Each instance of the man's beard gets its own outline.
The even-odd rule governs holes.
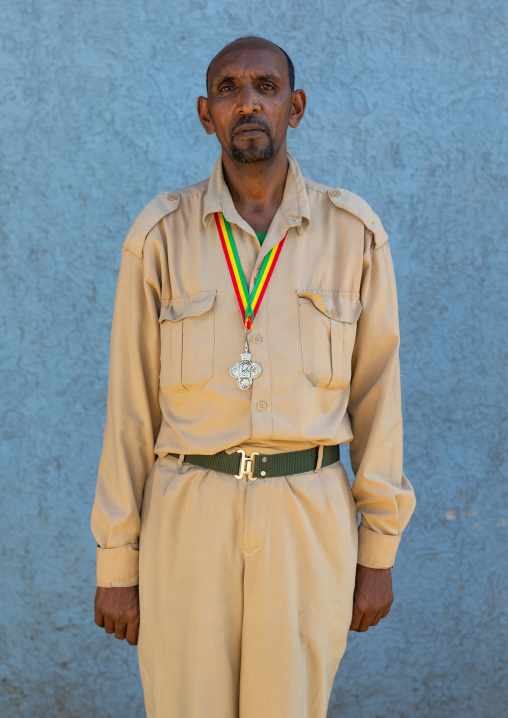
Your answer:
[[[241,148],[236,145],[235,144],[233,135],[231,138],[231,153],[233,160],[242,163],[253,163],[271,159],[274,155],[275,151],[273,139],[269,136],[269,144],[263,147],[251,146]]]

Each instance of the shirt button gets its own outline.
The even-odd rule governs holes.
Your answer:
[[[259,401],[256,406],[257,406],[258,411],[265,411],[267,407],[267,403],[264,401]]]
[[[338,314],[336,310],[334,309],[332,309],[330,313],[332,317],[337,318],[338,318]]]
[[[257,278],[259,273],[259,270],[255,270],[254,275],[255,278]]]
[[[260,474],[262,477],[266,476],[266,471],[261,471]]]
[[[332,189],[329,191],[329,195],[333,197],[336,197],[340,196],[340,191],[337,189]]]
[[[261,343],[262,341],[262,337],[258,334],[254,334],[252,337],[252,341],[257,344]]]
[[[177,200],[178,198],[178,194],[173,192],[167,195],[167,199],[171,201]]]

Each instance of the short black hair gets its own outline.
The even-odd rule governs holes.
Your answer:
[[[287,62],[288,71],[290,87],[291,92],[293,92],[295,88],[295,72],[294,65],[291,59],[285,50],[271,41],[261,37],[257,36],[244,36],[237,38],[231,42],[234,42],[251,39],[258,39],[265,40],[281,50],[286,58]],[[208,84],[210,67],[214,60],[217,55],[210,61],[206,73],[206,88],[208,93]]]

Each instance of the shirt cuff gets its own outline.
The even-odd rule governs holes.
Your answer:
[[[99,587],[125,587],[137,585],[139,582],[139,553],[137,544],[129,544],[127,545],[115,548],[104,549],[98,546],[96,550],[96,581],[95,585]]]
[[[364,525],[360,523],[358,538],[358,554],[357,563],[364,566],[374,568],[392,568],[394,564],[395,558],[400,541],[401,535],[392,535],[380,534],[369,529]]]

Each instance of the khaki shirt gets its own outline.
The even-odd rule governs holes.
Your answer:
[[[126,586],[138,583],[138,542],[143,485],[155,459],[170,452],[212,454],[222,450],[271,453],[349,442],[351,462],[355,477],[352,490],[360,518],[358,563],[373,567],[392,567],[400,538],[415,506],[414,492],[402,469],[402,425],[400,388],[398,311],[395,280],[388,239],[380,221],[366,202],[350,191],[333,189],[303,178],[295,158],[288,153],[289,168],[282,202],[261,245],[249,224],[238,214],[223,176],[220,156],[210,178],[181,191],[157,195],[141,212],[124,240],[113,314],[106,424],[92,517],[92,531],[97,543],[97,586]],[[250,390],[240,390],[228,370],[244,350],[245,330],[212,213],[220,210],[230,223],[250,292],[265,255],[290,230],[255,320],[249,343],[252,357],[263,369]]]

